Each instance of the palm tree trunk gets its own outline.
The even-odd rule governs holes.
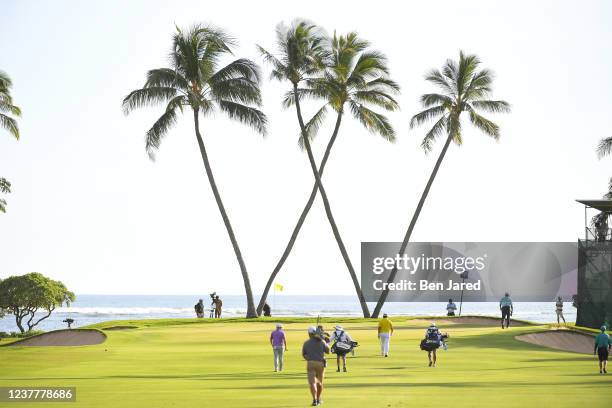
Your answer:
[[[370,313],[358,280],[336,224],[331,211],[331,207],[317,168],[306,131],[305,125],[302,117],[300,103],[297,88],[297,84],[294,84],[294,91],[297,117],[303,137],[305,147],[313,174],[322,199],[327,217],[343,258],[348,269],[356,291],[364,317],[370,317]]]
[[[315,182],[308,200],[291,235],[290,239],[282,255],[269,278],[267,282],[259,302],[257,310],[258,315],[260,316],[267,299],[270,289],[277,275],[280,271],[289,255],[294,245],[298,235],[313,204],[318,190],[317,183]],[[325,152],[320,164],[318,172],[320,177],[322,177],[324,169],[330,155],[331,150],[339,131],[341,121],[342,113],[338,113],[337,119],[333,133],[329,141]]]
[[[451,132],[449,132],[449,135],[435,165],[418,204],[401,245],[398,254],[402,255],[405,251],[416,223],[428,194],[447,151],[452,139]],[[385,289],[382,293],[376,305],[372,315],[373,319],[378,317],[388,295],[388,289]],[[397,264],[395,264],[391,272],[387,281],[389,283],[393,282],[397,273]]]
[[[198,143],[208,179],[212,190],[230,239],[242,274],[247,300],[247,318],[255,318],[257,315],[254,305],[254,301],[250,281],[242,255],[221,198],[212,172],[203,140],[199,130],[199,111],[194,108],[194,117],[195,131]]]

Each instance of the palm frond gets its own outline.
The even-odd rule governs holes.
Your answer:
[[[151,160],[155,160],[155,153],[159,148],[161,141],[172,126],[176,123],[177,117],[176,109],[169,107],[158,119],[147,132],[145,138],[145,145],[146,151]]]
[[[600,159],[604,157],[609,155],[612,151],[612,137],[607,137],[609,138],[604,138],[600,140],[596,149],[598,158]]]
[[[450,96],[456,96],[456,91],[444,76],[439,70],[433,69],[425,76],[425,80],[431,82],[441,88],[444,92]]]
[[[265,62],[270,64],[273,68],[270,75],[270,79],[281,81],[289,79],[288,74],[288,68],[278,59],[272,54],[259,45],[256,45]]]
[[[186,92],[189,88],[189,82],[176,71],[169,68],[159,68],[148,71],[146,81],[143,88],[172,88]]]
[[[383,92],[397,94],[400,92],[400,88],[399,84],[392,80],[386,77],[379,77],[374,79],[367,82],[366,83],[363,90],[369,91],[370,90],[378,90]]]
[[[444,115],[447,110],[444,106],[438,105],[427,109],[419,113],[414,115],[411,119],[410,124],[410,129],[415,127],[423,124],[439,116],[440,115]]]
[[[394,111],[399,109],[399,105],[397,101],[391,96],[386,93],[379,91],[372,90],[370,91],[358,91],[354,92],[352,96],[355,101],[362,103],[366,103],[374,105],[390,111]]]
[[[324,93],[322,92],[321,88],[298,88],[297,91],[299,100],[301,101],[306,99],[310,99],[314,100],[325,97]],[[295,94],[293,90],[291,90],[286,92],[283,96],[282,103],[282,107],[286,109],[295,105]]]
[[[11,183],[7,180],[5,178],[1,178],[0,176],[0,192],[5,193],[10,193],[11,191]]]
[[[305,125],[305,130],[309,141],[312,141],[317,134],[319,130],[327,115],[327,103],[321,107]],[[300,149],[304,149],[305,145],[304,140],[304,136],[302,132],[300,132],[300,136],[298,140],[298,144]]]
[[[144,88],[133,91],[125,97],[122,103],[123,111],[126,115],[132,112],[133,110],[144,107],[153,106],[161,103],[165,103],[177,96],[177,91],[175,88],[165,87],[147,87],[149,88]]]
[[[6,208],[7,204],[6,200],[2,199],[0,199],[0,212],[5,213],[6,213]]]
[[[12,115],[17,117],[21,116],[21,112],[20,108],[12,104],[12,100],[10,103],[8,100],[2,98],[2,95],[0,95],[0,113],[3,112],[8,113]]]
[[[6,130],[15,137],[15,139],[19,140],[20,136],[19,129],[17,122],[15,119],[4,114],[0,113],[0,128],[4,128]]]
[[[471,104],[474,108],[483,110],[487,112],[494,113],[508,113],[511,111],[511,107],[509,103],[505,101],[501,100],[481,100],[479,101],[473,101]]]
[[[433,126],[427,133],[423,139],[421,143],[421,147],[427,155],[432,150],[434,142],[438,139],[437,138],[445,133],[446,127],[448,120],[447,116],[443,115]]]
[[[459,95],[462,95],[464,92],[473,81],[476,70],[480,63],[480,61],[477,56],[472,54],[468,55],[464,54],[463,51],[460,51],[459,62],[457,65],[456,75],[457,87],[457,91]]]
[[[240,78],[231,78],[215,82],[210,84],[211,93],[215,98],[227,100],[245,104],[252,104],[261,105],[261,93],[258,84],[247,78],[242,77]]]
[[[453,101],[451,97],[445,95],[434,93],[426,94],[421,96],[420,100],[421,104],[425,107],[429,107],[433,105],[441,105],[448,106],[452,105]]]
[[[485,133],[490,136],[497,140],[500,135],[499,130],[499,126],[493,122],[486,118],[480,115],[473,110],[469,110],[469,115],[471,123]]]
[[[267,119],[264,113],[257,109],[228,100],[220,100],[218,103],[221,110],[226,113],[229,117],[249,126],[262,135],[266,134]]]
[[[470,100],[476,100],[480,99],[485,98],[492,92],[491,86],[494,76],[494,75],[489,69],[483,69],[478,72],[474,74],[469,84],[464,93],[464,98]]]
[[[395,131],[386,116],[373,111],[363,105],[353,101],[349,101],[350,108],[353,115],[364,127],[370,131],[378,134],[387,140],[392,142],[395,141]]]
[[[241,58],[232,62],[215,72],[210,78],[208,82],[210,83],[214,83],[236,78],[243,78],[255,83],[259,83],[261,78],[259,67],[252,61],[245,58]]]

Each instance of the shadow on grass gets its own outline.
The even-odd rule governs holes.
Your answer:
[[[325,385],[327,389],[350,388],[394,388],[399,387],[416,389],[423,388],[452,388],[473,389],[492,388],[499,387],[500,382],[426,382],[422,383],[414,382],[396,382],[374,383],[369,382],[361,383],[340,383],[327,381]],[[504,384],[504,389],[521,388],[566,386],[579,386],[582,388],[595,388],[600,389],[601,385],[597,383],[589,384],[582,382],[526,382],[522,383],[514,382],[508,382]],[[241,387],[217,387],[221,389],[240,389],[263,390],[283,390],[302,389],[307,388],[307,385],[301,384],[281,384],[277,385],[269,385]]]

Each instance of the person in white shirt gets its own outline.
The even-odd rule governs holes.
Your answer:
[[[455,311],[457,308],[452,299],[449,299],[449,301],[446,307],[447,312],[447,316],[455,316]]]
[[[335,330],[332,334],[331,339],[332,344],[333,342],[332,350],[337,356],[337,372],[340,372],[340,361],[342,360],[343,367],[343,371],[347,373],[346,362],[346,355],[350,350],[350,348],[345,348],[344,344],[345,345],[352,345],[352,339],[349,334],[345,332],[341,325],[336,325]]]

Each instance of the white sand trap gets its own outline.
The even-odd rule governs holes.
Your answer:
[[[10,344],[7,346],[76,346],[93,345],[103,343],[106,339],[106,335],[98,330],[88,329],[76,329],[74,330],[59,330],[45,333],[28,338]]]
[[[461,317],[452,317],[439,319],[433,318],[419,318],[422,320],[430,320],[434,322],[438,325],[468,324],[472,325],[483,326],[497,326],[501,327],[501,319],[492,317],[480,316],[463,316]],[[510,327],[525,326],[529,324],[521,322],[515,320],[511,320]]]
[[[552,348],[558,350],[587,354],[592,354],[594,349],[594,337],[589,335],[566,330],[551,330],[553,331],[533,333],[516,336],[515,339],[532,344]]]

